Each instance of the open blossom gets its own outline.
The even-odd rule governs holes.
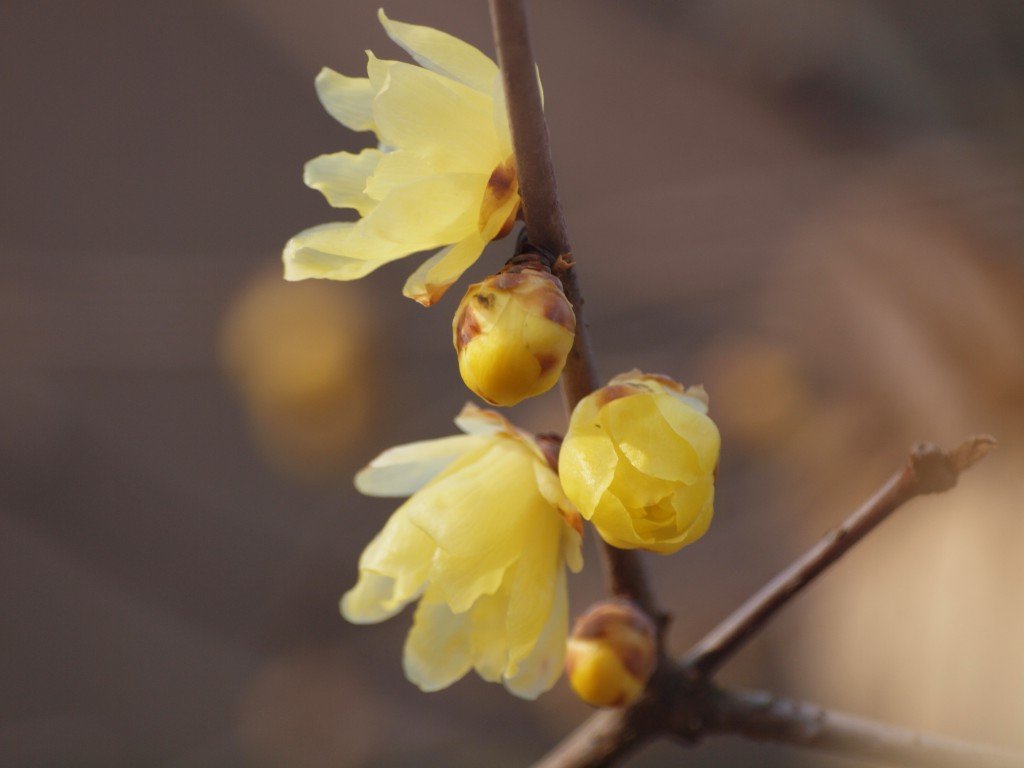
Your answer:
[[[720,432],[707,414],[707,397],[701,387],[686,389],[669,378],[635,371],[614,378],[609,385],[584,398],[575,408],[559,459],[559,474],[566,494],[585,518],[592,521],[605,542],[620,548],[639,548],[669,554],[698,539],[706,532],[713,514],[714,478],[719,456]]]
[[[534,437],[518,430],[496,413],[467,405],[455,422],[467,434],[405,445],[385,451],[355,477],[358,490],[372,496],[411,496],[391,517],[360,557],[358,584],[342,597],[341,613],[353,623],[375,623],[394,616],[408,603],[420,599],[403,651],[406,677],[426,692],[445,688],[473,669],[487,681],[501,682],[518,697],[534,698],[554,685],[562,670],[568,622],[566,565],[575,572],[582,566],[580,517],[564,495],[544,450]]]
[[[386,263],[420,252],[446,246],[417,269],[405,284],[404,294],[429,307],[477,259],[488,242],[510,231],[519,208],[518,185],[501,80],[496,63],[472,46],[438,30],[389,20],[381,10],[378,16],[390,38],[408,52],[421,66],[369,57],[366,78],[350,78],[325,68],[316,78],[317,94],[328,112],[351,131],[374,131],[380,145],[356,154],[345,152],[323,155],[306,164],[304,183],[322,192],[332,207],[354,209],[361,216],[357,221],[324,224],[299,233],[288,242],[283,253],[286,280],[321,278],[348,280],[361,278]]]

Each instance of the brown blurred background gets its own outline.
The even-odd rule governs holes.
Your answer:
[[[0,766],[312,768],[525,765],[587,714],[563,684],[532,705],[472,678],[428,697],[403,680],[399,660],[409,613],[374,628],[345,625],[335,601],[355,580],[357,555],[395,505],[355,494],[351,474],[385,446],[452,433],[451,418],[467,398],[455,368],[449,326],[459,290],[429,312],[399,296],[411,259],[355,284],[286,284],[279,279],[279,248],[297,230],[334,218],[320,196],[301,185],[301,163],[315,155],[364,145],[321,111],[312,82],[321,65],[359,75],[366,50],[398,57],[375,20],[376,5],[333,0],[7,1],[0,3],[0,698]],[[681,650],[872,491],[919,438],[951,445],[971,432],[994,432],[1002,447],[949,494],[910,504],[791,607],[724,675],[734,683],[775,689],[895,723],[1024,748],[1024,9],[1019,0],[693,0],[533,2],[532,16],[557,169],[603,375],[638,366],[707,385],[725,439],[715,523],[706,539],[672,558],[649,558],[662,598],[674,611],[673,644]],[[635,766],[854,766],[848,761],[717,738],[686,754],[660,744],[635,757]],[[492,51],[485,3],[395,1],[386,7],[393,18],[436,25]],[[515,410],[524,427],[560,430],[565,420],[554,392]],[[570,582],[574,614],[602,592],[594,541],[585,572]],[[491,272],[510,252],[510,240],[494,245],[473,275]]]

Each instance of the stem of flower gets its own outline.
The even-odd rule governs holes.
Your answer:
[[[524,0],[489,0],[496,49],[502,74],[510,123],[525,226],[530,243],[559,256],[552,273],[560,280],[576,316],[576,332],[574,344],[563,371],[561,383],[567,410],[570,415],[577,403],[600,386],[583,311],[584,300],[580,289],[562,210],[558,197],[546,122],[544,117],[536,66],[530,42]],[[664,615],[657,607],[644,570],[636,553],[604,546],[612,594],[636,601],[661,627],[665,622]]]

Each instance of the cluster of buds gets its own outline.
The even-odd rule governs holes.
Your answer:
[[[469,287],[457,310],[453,322],[453,342],[458,355],[460,373],[468,388],[491,405],[509,406],[547,391],[557,383],[574,341],[575,316],[558,280],[548,272],[528,266],[509,266],[503,271]]]

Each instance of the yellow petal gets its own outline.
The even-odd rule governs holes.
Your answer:
[[[315,278],[350,280],[365,276],[383,263],[340,255],[355,231],[356,223],[343,222],[320,225],[300,232],[288,241],[283,252],[284,278],[291,281]]]
[[[376,200],[364,193],[369,178],[376,168],[383,155],[378,149],[365,149],[359,155],[346,152],[322,155],[306,163],[304,170],[304,184],[321,192],[331,205],[338,208],[353,208],[363,215],[367,214],[376,204]]]
[[[620,548],[631,549],[640,546],[641,537],[637,534],[632,516],[620,500],[609,490],[602,495],[598,507],[593,516],[593,523],[599,534],[606,542]]]
[[[493,594],[480,597],[473,605],[470,616],[471,624],[471,652],[475,670],[487,682],[500,682],[507,666],[508,652],[508,640],[505,628],[508,608],[508,587],[506,582]]]
[[[678,483],[667,481],[639,471],[623,456],[616,466],[614,478],[608,489],[630,510],[639,510],[656,505],[669,498],[676,490]]]
[[[566,494],[575,504],[584,518],[591,519],[603,495],[613,480],[619,458],[611,439],[601,426],[598,417],[598,405],[595,396],[589,396],[578,404],[573,413],[568,431],[559,454],[559,476]]]
[[[437,302],[447,290],[481,255],[486,243],[478,234],[472,234],[466,238],[443,249],[425,261],[407,280],[403,288],[403,295],[416,301],[427,308]]]
[[[350,248],[358,246],[359,250],[350,255],[366,258],[385,258],[397,248],[403,255],[460,241],[475,231],[477,214],[487,180],[486,174],[448,173],[430,176],[408,184],[391,192],[359,223],[363,240],[357,244],[349,243]]]
[[[420,65],[439,74],[453,79],[482,92],[489,93],[490,85],[498,70],[494,62],[475,47],[448,34],[429,27],[410,24],[389,20],[382,9],[378,13],[379,19],[390,38],[409,53]]]
[[[447,467],[452,462],[468,451],[481,448],[483,439],[466,435],[460,435],[439,439],[420,441],[388,449],[375,458],[355,476],[355,486],[362,494],[379,497],[404,497],[409,496]]]
[[[672,500],[672,505],[677,513],[676,526],[683,532],[679,538],[680,546],[698,539],[708,530],[713,514],[714,488],[713,480],[709,477],[704,477],[692,486],[680,488]]]
[[[470,634],[471,629],[470,616],[466,614],[457,615],[452,613],[442,599],[432,590],[428,590],[415,611],[413,626],[406,639],[403,657],[403,666],[407,678],[426,693],[444,689],[463,677],[472,666]]]
[[[499,432],[513,433],[514,429],[508,421],[495,411],[481,408],[473,403],[466,403],[454,421],[457,426],[464,432],[471,435],[489,435]]]
[[[490,97],[452,80],[416,66],[397,62],[376,60],[375,67],[383,67],[386,73],[382,87],[376,94],[373,104],[374,118],[382,143],[393,148],[413,151],[449,172],[490,172],[504,158],[498,154],[498,143],[493,124],[493,109]]]
[[[605,405],[600,412],[601,422],[621,452],[638,472],[668,481],[692,482],[701,472],[700,462],[693,446],[674,429],[663,411],[662,407],[684,428],[695,423],[697,429],[703,429],[710,420],[668,395],[638,394],[616,399]]]
[[[356,585],[343,596],[341,603],[342,614],[352,623],[372,623],[384,620],[396,614],[409,602],[417,597],[425,584],[436,547],[427,535],[409,522],[400,507],[362,553],[359,563],[360,576]]]
[[[563,666],[568,628],[568,600],[565,571],[559,568],[555,589],[554,600],[547,620],[531,652],[518,665],[515,671],[506,677],[505,686],[512,694],[525,699],[534,699],[542,693],[550,689],[560,677]]]
[[[509,590],[507,628],[510,665],[516,665],[531,652],[550,615],[562,567],[560,550],[562,517],[541,499],[529,524],[529,531],[522,553],[515,565]]]
[[[495,236],[518,202],[518,196],[510,199],[490,217],[483,232],[474,232],[463,240],[443,250],[423,263],[408,279],[403,289],[403,294],[425,306],[430,306],[442,297],[447,290],[479,257],[486,246]]]
[[[582,545],[582,534],[567,522],[563,525],[562,536],[562,545],[561,547],[562,557],[570,571],[574,573],[579,573],[583,568]]]
[[[394,190],[437,173],[437,169],[423,157],[407,150],[398,150],[384,153],[373,174],[365,183],[364,193],[375,200],[382,200]]]
[[[513,153],[513,148],[503,80],[499,72],[494,78],[490,88],[493,105],[493,121],[500,151],[504,155],[509,155]]]
[[[488,449],[467,453],[458,459],[408,501],[404,507],[411,521],[428,535],[439,547],[430,576],[431,582],[443,591],[453,611],[466,611],[480,595],[493,593],[500,584],[506,568],[513,563],[522,551],[532,513],[540,496],[532,486],[532,455],[514,439],[497,437]]]
[[[328,68],[323,68],[315,79],[315,86],[320,101],[329,114],[348,128],[354,131],[366,131],[375,130],[372,111],[373,92],[369,79],[347,77]]]
[[[688,405],[686,401],[670,395],[656,397],[657,405],[667,423],[673,430],[690,444],[698,457],[700,469],[706,474],[713,472],[718,463],[721,437],[717,426],[706,414],[707,405],[697,400],[698,406],[703,406],[702,411]]]

